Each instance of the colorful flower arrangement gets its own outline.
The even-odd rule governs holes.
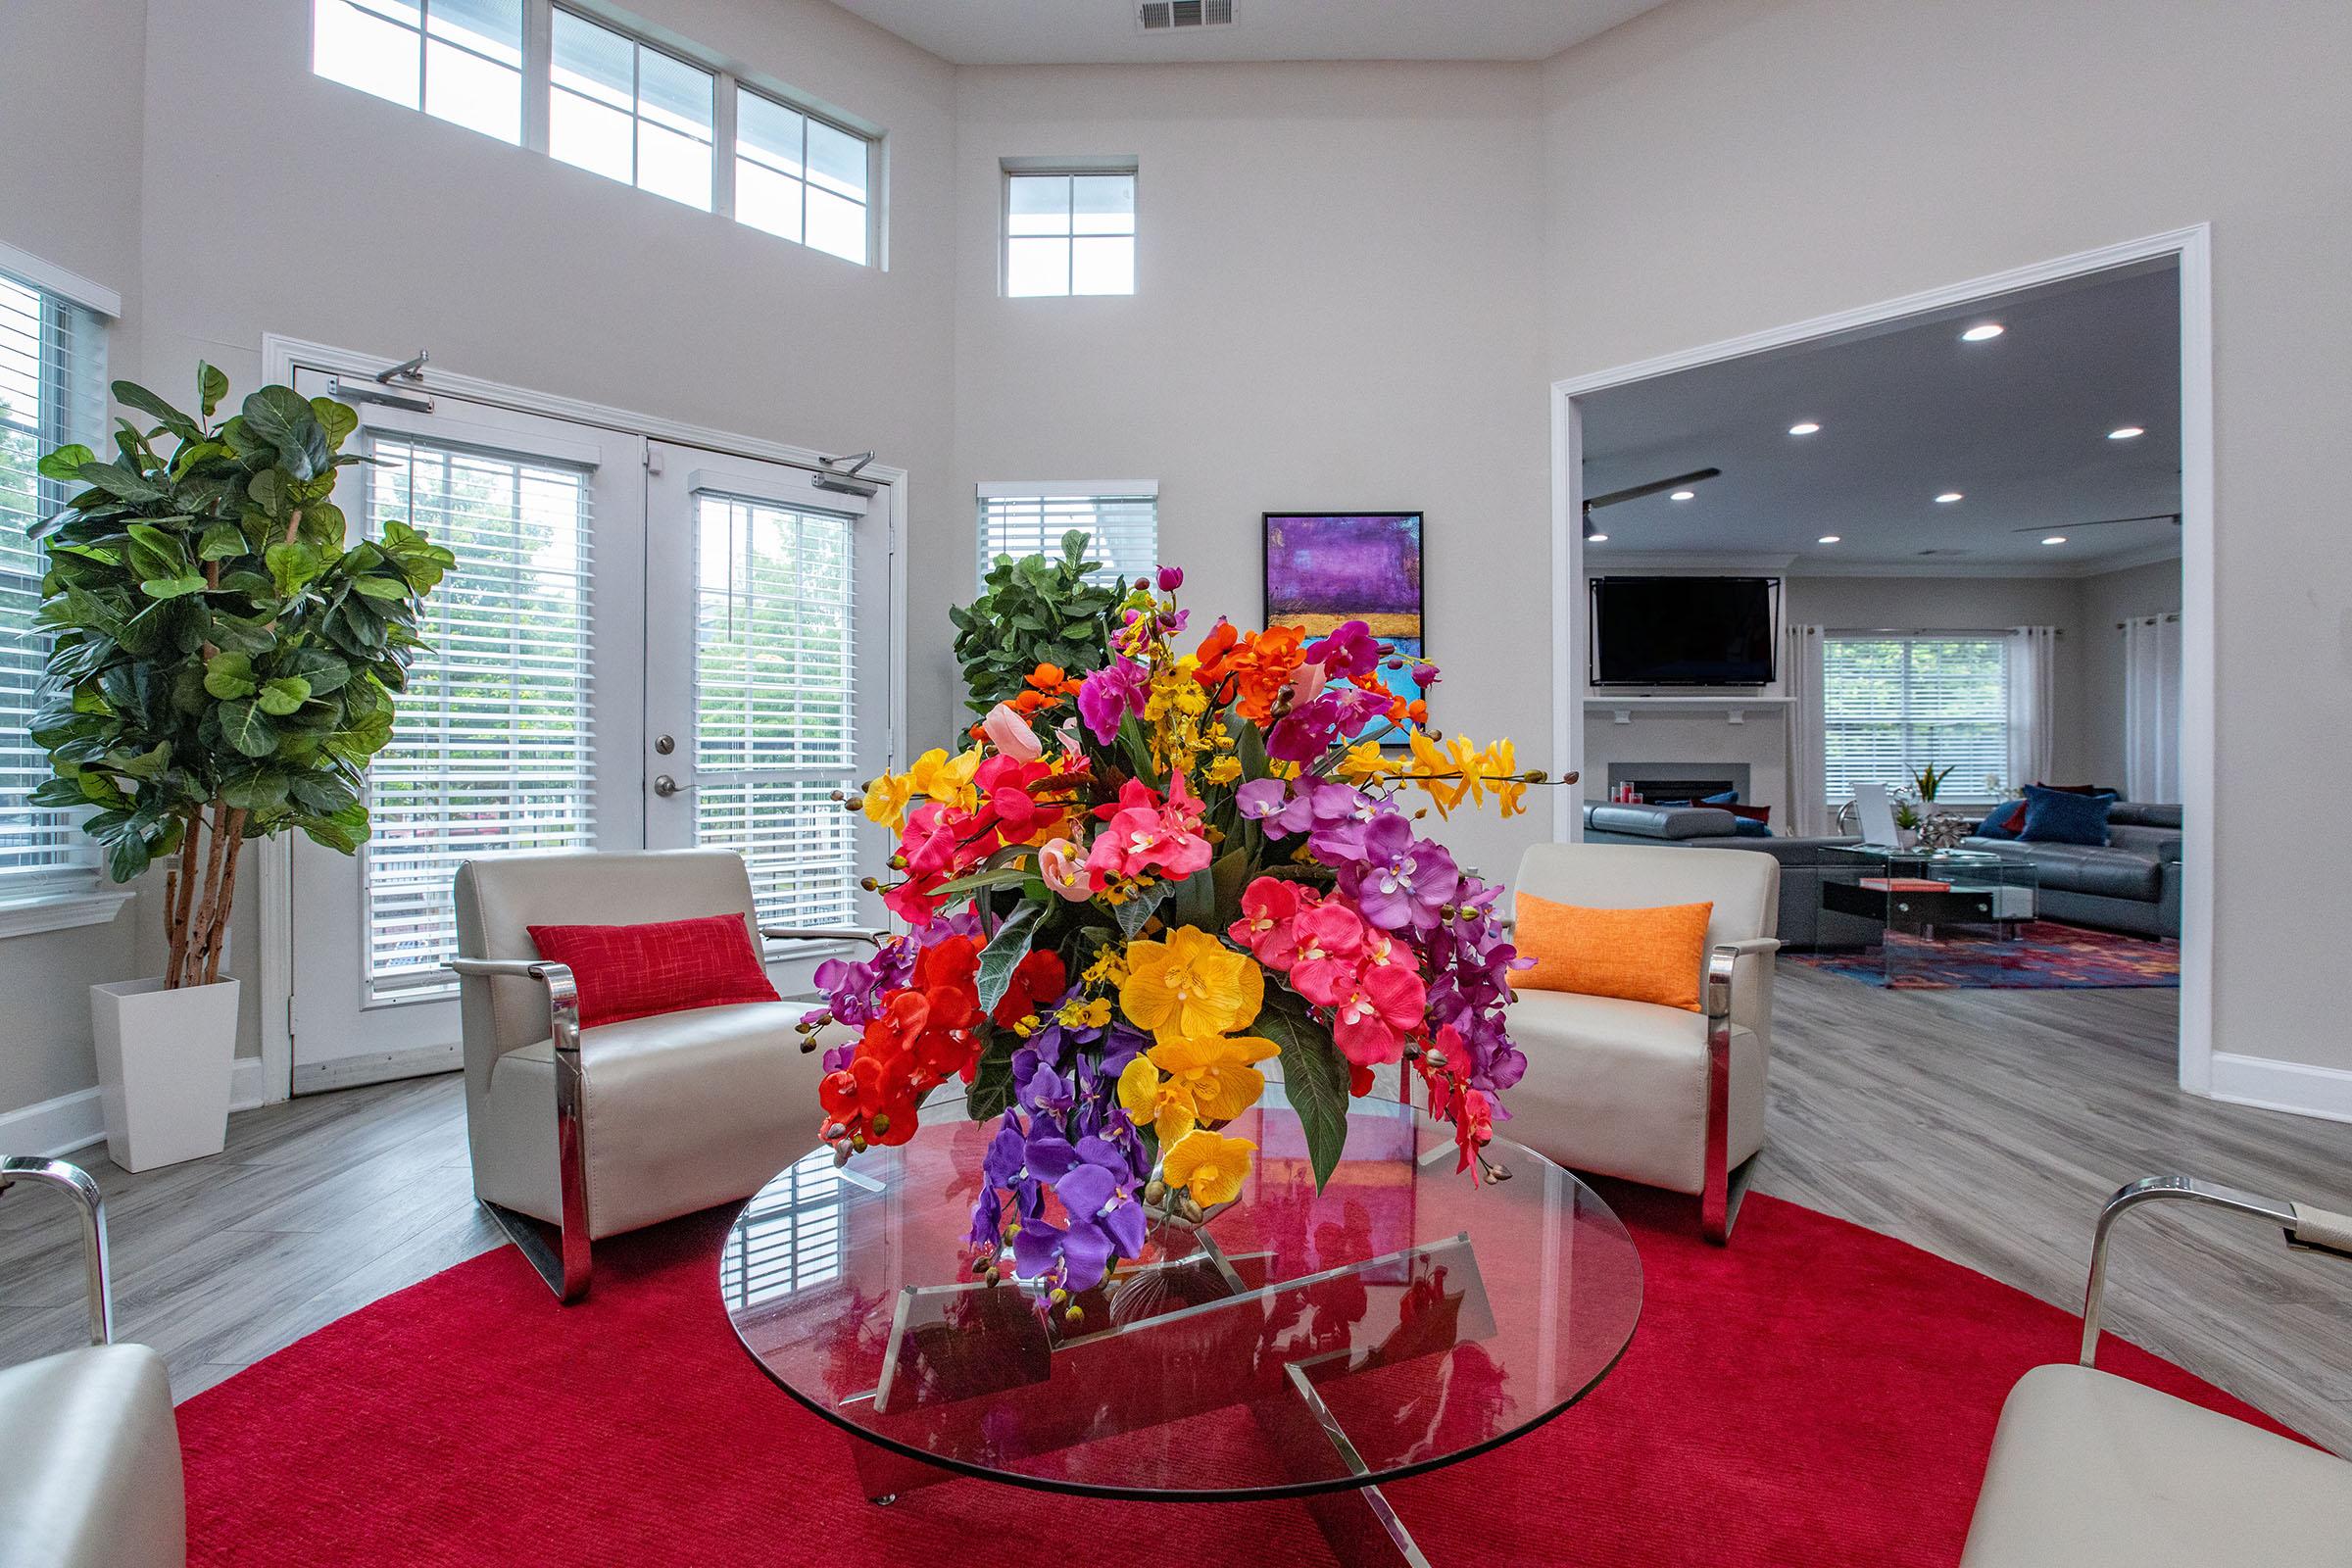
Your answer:
[[[1319,1187],[1340,1160],[1349,1097],[1371,1093],[1376,1067],[1404,1061],[1433,1114],[1452,1124],[1461,1170],[1498,1179],[1484,1152],[1504,1092],[1525,1067],[1504,1021],[1516,955],[1492,907],[1499,893],[1418,830],[1419,817],[1490,799],[1508,816],[1544,774],[1519,770],[1508,741],[1483,748],[1427,734],[1425,697],[1439,671],[1404,660],[1354,620],[1314,639],[1293,627],[1245,632],[1225,620],[1189,643],[1179,569],[1165,566],[1125,593],[1077,667],[1042,663],[975,725],[965,751],[934,750],[847,803],[898,836],[892,878],[871,884],[909,928],[860,961],[831,960],[817,972],[826,1003],[803,1020],[807,1034],[835,1022],[858,1033],[824,1055],[822,1134],[842,1155],[913,1137],[926,1096],[957,1079],[974,1122],[1001,1121],[984,1154],[970,1234],[973,1271],[994,1282],[1008,1272],[1071,1314],[1120,1258],[1140,1258],[1152,1220],[1196,1223],[1242,1193],[1254,1145],[1224,1130],[1260,1100],[1267,1062],[1278,1059]],[[1397,697],[1383,678],[1408,670],[1415,697]],[[1425,792],[1429,807],[1407,810],[1405,790]]]

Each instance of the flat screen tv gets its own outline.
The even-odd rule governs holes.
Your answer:
[[[1762,577],[1605,576],[1592,579],[1592,639],[1591,680],[1594,687],[1758,687],[1775,679],[1779,579]]]

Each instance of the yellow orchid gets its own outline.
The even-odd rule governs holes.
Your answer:
[[[1206,1207],[1238,1199],[1250,1167],[1250,1152],[1257,1147],[1249,1140],[1230,1138],[1211,1132],[1196,1129],[1168,1148],[1162,1162],[1162,1178],[1169,1186],[1188,1189],[1194,1200]]]
[[[1138,940],[1129,945],[1126,955],[1129,972],[1120,989],[1121,1007],[1138,1027],[1152,1032],[1160,1044],[1225,1034],[1254,1021],[1264,999],[1264,976],[1256,961],[1228,948],[1208,933],[1188,925],[1171,932],[1166,940]]]
[[[1228,754],[1218,756],[1204,767],[1204,775],[1210,782],[1218,784],[1232,783],[1240,777],[1243,764],[1238,757]]]
[[[905,776],[909,792],[950,807],[968,810],[977,807],[977,792],[973,782],[975,773],[985,755],[982,747],[976,746],[952,758],[944,749],[934,748],[917,758]]]
[[[1518,772],[1513,742],[1506,738],[1496,740],[1481,755],[1481,766],[1495,797],[1500,814],[1505,818],[1525,812],[1524,798],[1527,786],[1515,777]]]
[[[863,812],[868,819],[894,832],[903,828],[905,814],[912,793],[908,776],[902,774],[885,774],[868,783],[863,790]]]
[[[1392,773],[1397,770],[1397,763],[1387,756],[1378,740],[1365,740],[1357,743],[1348,749],[1338,765],[1337,772],[1343,780],[1361,787],[1382,782]]]
[[[1481,770],[1481,760],[1474,745],[1466,736],[1456,733],[1448,742],[1448,754],[1456,771],[1461,775],[1460,787],[1466,790],[1473,805],[1483,805],[1486,792]]]
[[[1110,1022],[1111,1007],[1107,999],[1099,997],[1094,999],[1073,1000],[1063,1005],[1056,1013],[1057,1020],[1067,1027],[1082,1029],[1102,1029]]]
[[[1442,817],[1448,816],[1452,808],[1461,802],[1469,787],[1466,782],[1443,777],[1456,770],[1452,760],[1426,733],[1416,732],[1409,737],[1412,763],[1411,775],[1428,793]]]
[[[1273,1042],[1253,1035],[1169,1042],[1149,1049],[1147,1058],[1189,1093],[1197,1119],[1203,1122],[1229,1122],[1256,1103],[1264,1088],[1264,1074],[1251,1064],[1274,1057],[1279,1050]]]
[[[1163,1148],[1170,1148],[1194,1129],[1199,1111],[1188,1085],[1164,1076],[1148,1056],[1139,1054],[1128,1063],[1117,1083],[1120,1105],[1137,1125],[1152,1127]]]

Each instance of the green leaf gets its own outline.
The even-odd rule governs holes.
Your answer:
[[[1174,884],[1166,922],[1173,926],[1189,925],[1212,930],[1215,912],[1215,892],[1210,870],[1204,868]]]
[[[1326,1028],[1307,1012],[1303,1004],[1271,985],[1254,1028],[1279,1048],[1285,1095],[1299,1121],[1319,1193],[1341,1159],[1346,1138],[1350,1070]]]
[[[1149,744],[1140,721],[1134,712],[1129,711],[1123,717],[1116,736],[1116,740],[1133,773],[1155,790],[1163,789],[1166,784],[1152,764]]]
[[[206,562],[216,562],[232,558],[246,553],[247,543],[242,531],[236,523],[224,520],[209,523],[200,535],[199,558]]]
[[[1131,897],[1116,906],[1115,914],[1120,930],[1130,941],[1135,940],[1168,895],[1168,885],[1163,883],[1154,885]]]
[[[258,683],[249,655],[237,652],[221,652],[206,663],[204,686],[208,694],[217,699],[226,701],[249,697],[256,691]]]
[[[1270,760],[1265,751],[1262,733],[1257,725],[1242,720],[1233,726],[1238,731],[1236,754],[1242,767],[1241,778],[1245,782],[1271,777]]]
[[[1237,848],[1228,851],[1213,863],[1208,872],[1214,891],[1214,906],[1210,920],[1210,929],[1221,934],[1242,916],[1241,898],[1249,877],[1252,857],[1247,848]]]
[[[280,674],[300,677],[307,681],[311,698],[321,698],[341,690],[352,677],[352,668],[346,661],[321,649],[304,648],[294,650],[277,662]]]
[[[116,402],[149,415],[182,443],[193,443],[202,440],[202,432],[194,420],[148,390],[127,380],[116,380],[111,389]]]
[[[353,578],[353,588],[364,596],[381,601],[405,601],[411,594],[409,586],[400,579],[377,575],[369,575]]]
[[[224,780],[220,787],[220,798],[229,808],[250,812],[275,813],[283,810],[287,803],[290,781],[288,774],[274,769],[265,769]]]
[[[298,540],[271,544],[265,553],[265,560],[279,597],[290,597],[303,586],[317,578],[324,568],[320,554],[307,542]]]
[[[226,704],[219,710],[220,730],[224,740],[246,757],[261,758],[270,756],[277,749],[278,731],[254,702],[236,701]]]
[[[356,804],[329,816],[305,820],[302,825],[307,836],[323,847],[345,854],[351,854],[369,837],[369,826],[366,807]]]
[[[128,563],[133,572],[142,579],[168,578],[185,574],[191,564],[182,541],[177,537],[150,523],[134,522],[127,525]]]
[[[310,400],[310,407],[325,433],[330,447],[338,447],[358,427],[359,417],[355,409],[320,395]]]
[[[1028,953],[1035,929],[1046,910],[1038,904],[1024,903],[1004,921],[980,956],[977,973],[977,990],[981,1010],[992,1011],[1009,987],[1014,968]]]
[[[124,464],[91,462],[83,465],[76,475],[82,482],[120,500],[135,503],[149,503],[167,499],[170,494],[168,487]]]
[[[274,716],[286,716],[294,713],[312,696],[309,681],[299,677],[282,676],[262,682],[256,705],[266,713]]]
[[[966,1094],[967,1117],[976,1124],[983,1124],[1003,1114],[1012,1101],[1013,1089],[1011,1062],[1013,1053],[1012,1038],[1009,1032],[993,1031],[979,1060],[976,1075]]]
[[[208,363],[200,362],[198,368],[199,401],[202,416],[210,418],[229,390],[229,382],[225,374]]]
[[[241,412],[246,432],[274,448],[280,465],[297,480],[307,480],[327,468],[331,456],[325,430],[308,402],[290,387],[279,385],[261,388],[245,400]]]
[[[151,855],[145,839],[135,832],[124,832],[107,846],[107,868],[110,879],[117,883],[130,882],[143,873],[151,862]]]
[[[42,457],[36,465],[36,470],[43,477],[62,482],[71,482],[80,478],[83,468],[96,464],[96,455],[88,446],[76,443],[62,446]]]
[[[167,600],[205,592],[208,585],[204,577],[193,573],[185,573],[179,575],[147,579],[140,584],[142,593],[156,600]]]

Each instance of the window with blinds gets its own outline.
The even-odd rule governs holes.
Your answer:
[[[848,517],[721,493],[697,494],[695,655],[697,842],[736,850],[747,861],[760,917],[765,924],[838,925],[857,921],[856,819],[832,796],[859,783],[855,749],[854,522]]]
[[[1875,781],[1893,789],[1909,786],[1914,771],[1931,765],[1954,769],[1947,797],[1965,799],[1981,791],[1987,775],[2008,776],[2008,642],[2002,637],[1921,634],[1902,636],[1832,637],[1824,640],[1823,699],[1827,801],[1835,806],[1852,798],[1859,784]]]
[[[594,830],[591,733],[591,491],[588,471],[532,458],[378,432],[368,440],[367,515],[375,529],[397,517],[456,553],[457,564],[428,600],[423,634],[430,646],[412,666],[391,741],[368,775],[372,836],[364,850],[368,984],[372,1000],[448,989],[442,963],[456,952],[452,879],[460,859],[489,853],[591,848]]]
[[[33,631],[43,572],[40,552],[26,537],[26,526],[62,505],[76,486],[41,479],[34,470],[39,454],[72,441],[98,443],[105,420],[104,330],[99,317],[58,296],[0,274],[0,902],[87,887],[98,858],[94,843],[80,832],[71,812],[29,808],[25,795],[50,775],[50,767],[27,732],[49,639]]]
[[[1107,583],[1149,572],[1157,564],[1155,494],[1038,494],[997,493],[993,487],[980,492],[978,576],[983,579],[1001,555],[1017,559],[1032,555],[1059,556],[1063,535],[1074,528],[1091,535],[1086,556],[1102,564],[1089,580]]]
[[[845,1243],[846,1186],[829,1149],[820,1149],[795,1162],[778,1181],[769,1183],[729,1235],[719,1259],[719,1285],[723,1300],[733,1309],[749,1308],[830,1283],[841,1277]]]

